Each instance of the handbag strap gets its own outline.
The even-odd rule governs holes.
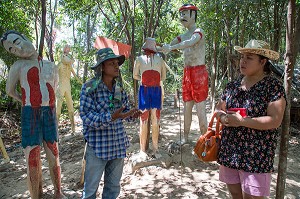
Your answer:
[[[220,118],[218,118],[216,124],[216,131],[215,131],[217,136],[218,135],[219,135],[221,130],[222,130],[223,127],[220,121]],[[209,127],[212,129],[213,124],[214,120],[216,117],[217,112],[214,112],[211,118],[211,122],[210,120],[208,128]]]

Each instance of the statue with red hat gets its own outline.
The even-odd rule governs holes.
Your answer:
[[[169,44],[165,44],[162,48],[163,52],[167,53],[174,50],[178,49],[183,51],[184,63],[184,74],[182,80],[182,95],[184,103],[184,137],[180,144],[185,144],[188,140],[188,136],[190,129],[192,118],[192,109],[194,105],[196,106],[199,123],[199,127],[202,134],[206,132],[207,128],[206,105],[206,99],[208,95],[208,73],[206,69],[205,60],[205,37],[204,33],[202,29],[196,27],[197,12],[199,9],[195,5],[191,4],[185,4],[179,8],[180,16],[180,22],[187,30],[186,32],[178,36]]]

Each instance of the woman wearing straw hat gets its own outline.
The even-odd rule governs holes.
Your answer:
[[[227,85],[216,107],[217,115],[220,119],[224,127],[222,131],[222,137],[218,160],[220,167],[220,172],[219,177],[221,181],[226,183],[230,193],[234,199],[263,198],[270,195],[271,174],[274,170],[273,166],[278,133],[277,129],[280,125],[282,121],[286,104],[284,88],[281,82],[269,75],[270,73],[269,65],[271,64],[269,60],[277,60],[280,54],[270,49],[268,43],[258,40],[252,40],[243,48],[236,45],[234,49],[241,53],[240,66],[241,77]],[[228,111],[233,108],[239,111]]]
[[[86,154],[86,164],[84,178],[84,188],[82,198],[95,198],[103,172],[104,174],[104,184],[102,196],[103,199],[112,198],[117,198],[120,192],[120,181],[122,174],[124,163],[124,159],[126,156],[126,149],[129,145],[129,141],[123,125],[123,119],[130,117],[138,118],[140,112],[136,109],[129,109],[128,99],[126,94],[117,78],[119,77],[119,66],[123,64],[125,59],[125,55],[115,55],[111,48],[102,48],[97,53],[97,63],[92,68],[96,72],[96,77],[84,84],[80,96],[80,113],[83,123],[83,131],[84,137],[87,143]]]

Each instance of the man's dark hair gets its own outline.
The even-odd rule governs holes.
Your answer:
[[[7,41],[7,36],[10,34],[16,34],[20,36],[25,40],[27,40],[27,38],[23,35],[20,33],[16,31],[12,30],[9,30],[5,32],[0,39],[1,41],[2,47],[3,45],[3,43],[6,39]]]
[[[270,62],[269,58],[266,57],[261,55],[258,55],[260,59],[260,60],[265,59],[267,59],[267,61],[265,65],[264,66],[264,71],[266,74],[270,74],[271,72],[271,67],[272,63]]]

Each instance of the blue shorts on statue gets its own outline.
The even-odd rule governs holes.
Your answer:
[[[161,109],[161,103],[162,93],[161,88],[162,87],[158,86],[149,87],[141,85],[139,91],[139,109],[142,110],[148,109],[146,110],[157,108],[157,109]]]
[[[22,140],[22,147],[25,148],[28,146],[42,145],[43,140],[44,141],[53,143],[58,141],[58,135],[55,108],[48,106],[35,107],[27,106],[22,106],[21,118]]]

